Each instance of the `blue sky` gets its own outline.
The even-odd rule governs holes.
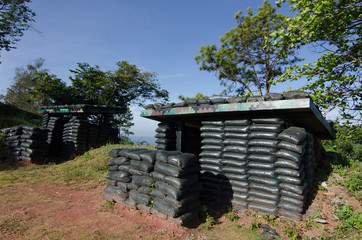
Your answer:
[[[7,88],[11,85],[16,67],[25,66],[40,57],[45,58],[45,67],[64,81],[69,84],[70,69],[76,69],[76,62],[86,62],[92,65],[99,65],[102,70],[115,70],[117,61],[125,60],[136,65],[146,71],[157,73],[161,87],[167,89],[170,94],[170,100],[176,102],[179,95],[192,96],[199,92],[209,95],[222,92],[222,88],[214,74],[199,70],[194,58],[198,53],[201,46],[217,43],[220,36],[236,25],[233,17],[238,10],[246,11],[249,6],[256,12],[258,6],[262,5],[263,0],[185,0],[181,1],[163,0],[109,0],[105,1],[85,0],[34,0],[29,6],[37,15],[33,26],[35,30],[28,30],[17,45],[17,49],[1,53],[0,76],[0,93],[5,94]],[[134,107],[135,126],[131,129],[139,136],[153,136],[156,122],[138,117],[141,109]],[[284,84],[279,87],[272,88],[272,92],[279,92],[287,89],[290,84]],[[308,61],[313,60],[314,55],[303,51],[300,55]],[[279,12],[289,15],[288,6],[284,6]]]

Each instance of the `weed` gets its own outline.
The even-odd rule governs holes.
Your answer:
[[[271,216],[272,215],[262,214],[261,216],[269,225],[274,226],[276,225],[276,223],[274,219],[276,219]]]
[[[21,220],[18,216],[14,215],[9,218],[5,219],[1,222],[0,223],[0,233],[4,234],[5,235],[14,235],[12,234],[24,235],[28,228],[25,226],[23,224]]]
[[[362,229],[362,214],[354,211],[352,206],[341,204],[340,204],[338,209],[336,210],[335,215],[336,219],[340,221],[339,222],[336,228],[337,229],[343,232],[345,232],[352,228],[357,229]]]
[[[295,223],[290,223],[283,226],[283,230],[284,234],[290,238],[290,239],[295,240],[299,240],[303,239],[303,231],[301,226]]]
[[[152,209],[153,207],[154,202],[154,198],[152,196],[150,199],[150,203],[149,208]]]
[[[236,221],[240,218],[232,211],[229,211],[226,215],[227,218],[232,222]]]
[[[105,201],[99,204],[98,209],[100,211],[104,211],[113,210],[114,208],[115,202],[110,201],[106,200]]]
[[[205,223],[203,224],[202,225],[203,229],[208,230],[206,229],[210,229],[214,224],[215,226],[216,221],[215,220],[212,216],[208,214],[208,209],[206,205],[203,205],[201,208],[200,213],[201,221]]]
[[[257,220],[255,219],[256,220],[252,220],[249,225],[249,228],[248,229],[252,231],[259,228]]]
[[[142,211],[138,210],[137,212],[137,216],[142,216]]]

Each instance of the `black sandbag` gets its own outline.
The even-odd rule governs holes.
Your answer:
[[[126,193],[126,191],[127,193],[129,189],[128,188],[128,183],[118,182],[116,182],[116,186],[118,186],[122,191]]]
[[[303,91],[291,91],[283,93],[283,95],[285,98],[286,99],[300,99],[309,98],[309,94]]]
[[[253,139],[248,142],[248,146],[252,146],[265,147],[273,148],[277,149],[278,147],[279,140],[275,140],[261,139]]]
[[[226,120],[225,123],[226,126],[249,126],[251,124],[250,120],[246,119],[243,119],[239,120]]]
[[[248,173],[247,169],[245,168],[238,168],[225,166],[225,167],[222,168],[222,171],[227,174],[234,174],[243,175]]]
[[[300,213],[298,213],[282,209],[279,209],[278,212],[278,214],[283,216],[288,217],[299,220],[303,219],[302,218],[302,214]]]
[[[154,191],[153,189],[149,195],[156,198],[163,199],[167,196],[166,195],[160,191],[156,189],[154,189]]]
[[[275,170],[277,174],[288,176],[294,177],[301,178],[302,175],[303,177],[303,172],[304,166],[305,165],[301,164],[299,169],[298,170],[294,169],[286,168],[276,168],[276,170]]]
[[[248,157],[248,155],[246,154],[237,153],[229,152],[224,152],[222,155],[224,159],[230,159],[238,161],[246,161]]]
[[[257,197],[251,196],[249,196],[247,200],[248,202],[253,203],[259,204],[266,205],[274,207],[277,207],[278,205],[278,201],[276,200],[265,199]]]
[[[162,133],[171,134],[175,132],[175,128],[167,127],[168,128],[161,127],[163,128],[158,127],[155,131],[158,133]]]
[[[149,195],[152,191],[151,187],[146,186],[142,186],[138,188],[137,192],[141,194]]]
[[[201,168],[200,173],[201,175],[208,174],[212,174],[216,176],[220,175],[221,177],[223,175],[221,171],[206,170],[202,170]]]
[[[280,208],[278,209],[283,209],[299,213],[302,213],[304,210],[303,206],[299,206],[291,204],[289,204],[285,202],[280,202],[278,206]]]
[[[278,150],[274,149],[276,148],[268,147],[252,146],[248,148],[248,152],[251,154],[270,155],[269,154],[275,153]]]
[[[281,188],[285,190],[299,194],[303,194],[303,193],[308,186],[308,185],[307,181],[304,181],[303,183],[299,185],[284,183],[283,182],[279,184],[280,188]]]
[[[248,178],[249,182],[253,182],[262,184],[266,185],[275,186],[279,186],[277,185],[281,182],[280,181],[274,178],[270,178],[257,176],[251,176]]]
[[[131,181],[131,177],[127,173],[119,171],[112,171],[110,172],[106,175],[107,180],[108,179],[115,180],[123,182],[129,182]]]
[[[284,202],[292,205],[300,206],[304,206],[305,202],[304,198],[303,200],[296,199],[291,197],[285,196],[282,195],[280,199],[280,202]]]
[[[300,154],[290,151],[282,149],[278,151],[277,151],[276,155],[280,158],[288,159],[293,161],[296,162],[300,162],[302,159],[303,155],[301,154]]]
[[[301,144],[307,137],[307,133],[305,129],[303,128],[296,127],[292,126],[293,127],[290,127],[279,134],[278,139],[296,144]]]
[[[150,213],[150,207],[146,205],[138,203],[136,206],[138,207],[136,208],[147,213]]]
[[[129,159],[128,159],[124,157],[115,157],[108,161],[109,162],[105,165],[109,166],[118,165],[128,165],[129,163]]]
[[[250,139],[265,139],[276,140],[278,137],[278,133],[276,132],[272,132],[264,131],[266,132],[260,131],[254,131],[250,133],[249,136]]]
[[[239,146],[229,145],[224,147],[224,152],[230,152],[235,153],[248,154],[248,147],[243,146]],[[221,156],[221,153],[220,154]]]
[[[164,181],[165,179],[165,175],[155,171],[151,173],[151,178],[152,176],[154,180],[159,181]]]
[[[118,166],[116,165],[112,165],[114,166],[110,166],[108,169],[108,171],[117,171],[118,170]]]
[[[248,194],[237,193],[233,193],[232,198],[233,196],[233,199],[245,201],[247,201],[248,195]]]
[[[225,125],[224,124],[223,121],[202,121],[202,125],[208,125],[217,126],[221,127]]]
[[[244,139],[248,139],[249,137],[249,133],[240,133],[230,132],[226,132],[225,134],[225,138],[229,138]]]
[[[146,172],[151,172],[149,171],[153,170],[153,165],[148,162],[144,161],[131,160],[130,164],[134,169]]]
[[[300,162],[296,162],[288,159],[278,158],[276,162],[275,161],[275,166],[278,167],[285,168],[294,169],[298,170],[299,169],[301,164]]]
[[[238,168],[239,167],[245,167],[247,166],[247,162],[245,161],[241,161],[230,159],[224,159],[223,158],[222,163],[224,166],[234,167]],[[201,162],[201,159],[200,160]]]
[[[127,198],[128,197],[128,193],[124,192],[120,187],[116,186],[105,186],[107,187],[103,190],[108,193],[117,195],[123,198]]]
[[[272,214],[277,214],[277,207],[273,207],[260,205],[252,203],[249,203],[248,207],[254,210],[260,211]]]
[[[157,189],[165,194],[178,200],[179,199],[184,195],[187,193],[188,189],[188,187],[187,187],[183,189],[177,189],[170,185],[166,183],[158,181],[156,181],[155,184],[156,189]]]
[[[235,199],[232,199],[231,202],[232,205],[234,205],[244,208],[248,208],[248,202],[244,201],[240,201]]]
[[[141,203],[147,205],[147,207],[150,203],[151,197],[147,195],[138,193],[137,191],[131,190],[129,193],[129,198],[133,201],[137,203]]]
[[[249,169],[248,174],[251,175],[263,177],[266,177],[275,178],[276,176],[275,172],[272,170],[256,169]]]
[[[135,149],[131,151],[128,151],[126,154],[126,156],[129,158],[133,160],[141,161],[139,160],[141,160],[140,155],[141,153],[145,153],[149,151],[150,150],[144,149]]]
[[[227,184],[230,184],[231,186],[242,187],[240,188],[245,188],[249,186],[249,183],[245,180],[244,179],[245,176],[247,177],[247,175],[240,175],[239,174],[239,178],[234,177],[236,178],[230,177],[233,176],[238,176],[236,175],[228,175],[226,176],[230,179]]]
[[[125,200],[127,198],[121,197],[119,196],[114,194],[108,193],[104,193],[103,196],[106,200],[113,202],[115,201],[116,202],[121,202]]]
[[[213,145],[207,144],[209,145],[203,145],[201,146],[201,150],[208,151],[221,151],[223,150],[223,146],[221,145]]]
[[[201,144],[206,145],[217,145],[217,146],[221,145],[223,141],[222,139],[210,138],[203,138],[205,139],[201,140]]]
[[[283,100],[284,98],[284,96],[282,94],[278,93],[267,93],[264,95],[264,99],[267,101]]]
[[[249,133],[250,127],[248,126],[226,126],[224,129],[225,132],[240,133]]]
[[[164,144],[166,145],[175,144],[175,139],[159,138],[157,139],[156,139],[155,143],[156,141],[156,143],[161,145]]]
[[[250,189],[248,193],[250,196],[254,196],[265,199],[278,200],[280,199],[280,196],[277,194],[270,193],[268,192],[260,191],[252,189]]]
[[[167,163],[169,155],[170,156],[177,155],[181,154],[181,152],[173,151],[168,151],[158,150],[156,154],[156,161],[160,161],[161,162]]]
[[[156,161],[154,168],[154,170],[159,172],[167,176],[178,177],[180,177],[186,175],[190,173],[193,173],[200,170],[200,166],[196,165],[182,169],[177,168],[168,164],[166,164],[162,162]]]
[[[146,186],[151,187],[151,186],[153,183],[153,179],[149,177],[141,176],[134,175],[133,177],[132,175],[132,183],[133,183],[137,185]]]
[[[306,141],[302,142],[299,144],[298,145],[287,141],[281,141],[278,146],[279,148],[295,152],[301,154],[302,154],[306,145]]]
[[[188,193],[199,193],[202,189],[202,185],[199,181],[199,183],[191,185],[189,188]]]
[[[230,145],[243,146],[247,146],[248,144],[248,140],[246,139],[229,138],[228,138],[224,140],[223,143],[225,145]]]
[[[119,153],[122,149],[113,149],[109,151],[108,154],[110,157],[115,158],[119,157],[120,156]]]
[[[222,166],[207,164],[201,164],[200,166],[202,170],[215,172],[220,173],[222,172]]]
[[[168,217],[167,219],[172,222],[179,225],[184,225],[189,222],[193,219],[198,216],[198,209],[193,209],[192,211],[188,212],[187,212],[176,218]]]
[[[306,200],[307,192],[307,191],[302,192],[301,194],[285,190],[286,189],[281,189],[281,195],[284,196],[288,197],[302,201]]]
[[[222,131],[221,133],[215,132],[203,132],[200,134],[202,138],[210,138],[219,139],[223,139],[224,135],[224,134]]]
[[[117,185],[117,181],[113,180],[109,180],[108,182],[107,180],[107,185],[110,186],[116,186]]]
[[[200,197],[201,198],[209,200],[213,199],[217,200],[221,200],[219,199],[221,195],[221,191],[220,191],[217,189],[206,188],[202,188]]]
[[[256,132],[264,132],[262,131],[270,132],[274,132],[279,133],[282,129],[282,128],[281,124],[253,124],[250,126],[250,130]]]
[[[246,194],[244,193],[248,193],[248,188],[246,187],[240,187],[233,185],[223,185],[222,187],[223,191],[234,192]]]
[[[187,193],[178,200],[175,199],[168,196],[167,196],[162,200],[165,202],[169,204],[175,206],[173,207],[179,208],[184,207],[190,204],[191,204],[195,205],[198,201],[200,194],[198,193]]]
[[[267,192],[278,195],[279,193],[280,195],[280,188],[275,186],[266,185],[252,182],[252,183],[249,184],[250,189],[254,189],[254,190]]]
[[[157,133],[155,136],[155,138],[167,138],[171,139],[176,137],[176,136],[175,132],[168,132],[166,133]]]
[[[224,179],[219,178],[214,176],[215,177],[205,175],[201,175],[200,178],[200,182],[208,182],[216,184],[222,184],[223,180]]]
[[[191,166],[192,166],[198,163],[198,159],[197,159],[196,155],[189,153],[182,153],[184,154],[169,156],[168,159],[168,163],[179,168],[185,168]]]
[[[130,175],[145,176],[149,177],[150,175],[150,173],[144,172],[136,169],[132,167],[130,167],[128,172],[129,172]]]
[[[222,155],[222,151],[202,151],[199,155],[200,157],[207,158],[212,158],[219,159]]]
[[[260,169],[273,170],[275,168],[275,164],[273,163],[258,162],[250,161],[247,165],[249,169]]]
[[[290,184],[299,185],[303,182],[305,175],[303,171],[303,175],[300,177],[295,177],[285,176],[281,175],[277,176],[277,179],[281,181],[282,183],[286,183]]]
[[[161,200],[157,198],[155,199],[154,200],[153,207],[157,210],[167,215],[172,217],[176,217],[180,215],[186,211],[186,209],[184,208],[176,208],[173,206],[169,204],[168,204]]]
[[[222,133],[223,131],[223,127],[214,126],[210,125],[203,125],[200,129],[201,132],[213,132]]]
[[[117,169],[117,170],[122,171],[128,173],[129,173],[131,167],[129,166],[131,165],[119,165]]]
[[[189,185],[197,183],[199,180],[199,175],[196,173],[192,174],[189,174],[184,176],[180,178],[175,178],[167,176],[165,176],[165,182],[176,188],[181,189],[182,189],[189,186]]]

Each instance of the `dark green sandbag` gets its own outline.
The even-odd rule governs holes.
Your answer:
[[[155,188],[165,194],[178,200],[179,199],[184,195],[187,193],[188,189],[188,187],[187,187],[183,189],[177,189],[166,183],[158,181],[156,181],[155,184]]]
[[[105,165],[109,166],[118,165],[128,165],[130,163],[129,159],[128,159],[124,157],[115,157],[108,161],[109,162]]]
[[[129,193],[129,198],[135,202],[137,203],[141,203],[147,205],[147,207],[150,203],[150,201],[151,197],[147,195],[138,193],[137,191],[131,190]]]
[[[305,129],[303,128],[296,127],[292,126],[294,127],[290,127],[279,134],[278,139],[296,144],[300,144],[305,141],[305,140],[307,137],[307,133]]]
[[[261,198],[275,200],[279,200],[280,198],[281,197],[277,194],[270,193],[263,191],[256,190],[252,189],[250,189],[249,192],[248,192],[250,196],[255,196]]]
[[[243,119],[239,120],[226,120],[225,123],[226,126],[247,126],[251,124],[251,121],[247,119]]]
[[[278,205],[278,201],[276,200],[265,199],[257,197],[251,196],[249,196],[247,200],[250,203],[254,203],[264,205],[275,207],[279,206]]]
[[[129,182],[131,181],[131,177],[127,173],[119,171],[110,171],[106,176],[107,179],[115,180],[123,182]]]
[[[192,166],[198,164],[198,160],[195,154],[187,153],[182,153],[184,154],[177,155],[173,155],[168,157],[168,163],[178,168],[184,168]]]
[[[133,177],[132,175],[132,183],[133,183],[137,185],[151,187],[153,183],[154,182],[152,178],[143,176],[138,176],[134,175]]]
[[[150,163],[145,161],[131,160],[130,164],[134,169],[139,170],[144,172],[148,172],[148,173],[152,171],[153,169],[153,165]]]
[[[173,206],[169,204],[168,204],[161,200],[157,198],[155,199],[154,200],[153,207],[157,210],[169,216],[174,217],[180,216],[182,214],[186,211],[186,208],[176,208]]]
[[[197,183],[199,181],[199,177],[198,173],[193,173],[195,174],[190,174],[177,178],[166,176],[165,175],[164,181],[174,187],[178,189],[182,189],[189,186],[189,185]]]
[[[272,214],[277,214],[277,207],[275,207],[265,206],[253,203],[249,203],[248,207],[254,210],[260,211]]]

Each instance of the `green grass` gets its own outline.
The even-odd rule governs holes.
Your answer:
[[[94,149],[87,152],[85,154],[74,159],[60,164],[39,165],[31,167],[17,169],[13,166],[8,164],[0,164],[0,186],[9,186],[24,183],[22,182],[33,183],[49,183],[49,182],[57,184],[81,184],[86,187],[95,187],[106,182],[105,176],[108,171],[108,166],[105,165],[110,159],[108,152],[113,149],[118,148],[146,148],[142,146],[125,145],[113,144],[109,144],[100,148]],[[147,148],[152,149],[152,146]]]

